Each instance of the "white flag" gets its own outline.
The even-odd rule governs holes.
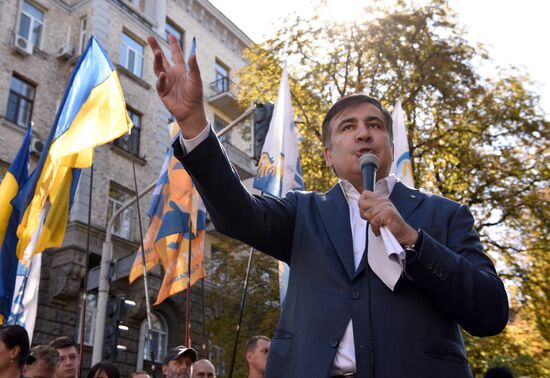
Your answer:
[[[414,182],[411,161],[407,136],[407,131],[405,123],[406,119],[406,115],[402,108],[401,99],[398,99],[392,112],[393,128],[394,158],[391,171],[393,173],[406,185],[410,187],[414,187]]]
[[[287,71],[285,62],[273,114],[266,137],[254,182],[254,187],[275,197],[283,197],[289,190],[303,190],[304,186],[298,148],[298,135],[292,111],[292,104]],[[282,305],[288,286],[289,268],[286,263],[279,261],[279,275],[280,301]]]

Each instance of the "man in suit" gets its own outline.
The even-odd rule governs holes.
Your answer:
[[[393,153],[390,115],[377,101],[367,96],[350,96],[339,101],[328,111],[323,124],[324,154],[327,162],[341,181],[326,193],[292,192],[282,199],[250,195],[241,183],[216,137],[207,122],[202,103],[202,83],[195,55],[190,58],[188,72],[177,41],[169,36],[174,64],[167,61],[154,38],[148,38],[154,53],[154,69],[157,76],[157,93],[181,126],[181,138],[174,143],[174,152],[191,175],[217,230],[288,263],[290,267],[289,286],[278,326],[273,336],[265,377],[471,377],[459,325],[472,335],[483,336],[498,334],[505,326],[508,318],[507,295],[490,259],[483,253],[477,233],[473,229],[473,219],[467,207],[445,198],[408,188],[389,174]],[[371,266],[371,257],[380,252],[380,248],[368,248],[383,228],[389,231],[406,251],[403,274],[394,283],[381,279],[382,274]],[[358,164],[359,157],[366,152],[374,153],[380,162],[375,193],[363,190],[362,177]]]

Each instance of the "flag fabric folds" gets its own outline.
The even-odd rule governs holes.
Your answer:
[[[253,186],[263,192],[276,197],[282,197],[290,190],[303,190],[304,186],[298,148],[298,135],[292,110],[292,103],[287,70],[285,62],[273,114],[259,161],[256,175]],[[286,263],[279,261],[279,274],[280,302],[283,303],[288,284],[289,268]]]
[[[127,113],[123,95],[114,66],[96,39],[92,35],[73,72],[36,169],[20,192],[14,204],[22,213],[17,233],[19,240],[17,247],[17,255],[19,259],[29,259],[35,254],[62,244],[70,210],[80,175],[80,170],[91,166],[94,147],[114,140],[130,130],[132,123]],[[39,215],[46,210],[43,227],[32,248],[26,252],[34,234],[39,227]]]
[[[165,275],[155,304],[161,303],[168,297],[186,289],[187,285],[188,269],[189,241],[191,241],[191,285],[205,276],[203,262],[206,214],[203,203],[188,174],[181,163],[173,156],[173,150],[171,145],[167,152],[161,172],[156,185],[148,211],[150,226],[144,238],[144,243],[146,266],[147,272],[151,269],[160,261],[165,271]],[[129,278],[130,283],[144,274],[140,248],[136,255]],[[172,124],[170,132],[172,139],[179,137],[177,124]]]
[[[11,206],[11,201],[15,198],[20,189],[26,181],[28,177],[28,172],[29,150],[31,139],[31,126],[29,125],[25,134],[20,148],[7,173],[0,184],[0,295],[0,313],[5,320],[9,316],[14,292],[18,260],[15,252],[18,239],[16,234],[17,226],[19,222],[19,212]]]
[[[414,187],[414,183],[412,167],[407,135],[406,123],[406,115],[402,108],[401,99],[398,99],[392,111],[393,129],[394,155],[394,160],[392,164],[391,172],[395,174],[404,184],[412,188]]]

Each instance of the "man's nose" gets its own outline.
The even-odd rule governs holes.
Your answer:
[[[367,141],[371,139],[371,137],[370,128],[366,126],[368,125],[362,124],[360,124],[358,128],[357,126],[356,133],[356,139],[358,140]]]

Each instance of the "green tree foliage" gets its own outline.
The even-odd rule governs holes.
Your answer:
[[[208,317],[206,326],[209,337],[210,348],[214,345],[221,348],[226,374],[219,377],[227,376],[230,366],[239,316],[241,299],[249,256],[249,248],[237,247],[233,245],[217,245],[218,249],[213,253],[208,272],[212,286],[207,298],[207,303],[212,304],[212,312]],[[255,250],[253,257],[253,261],[251,273],[248,284],[248,291],[237,350],[233,377],[243,377],[247,376],[244,347],[247,340],[256,335],[265,335],[269,337],[273,334],[280,313],[279,304],[278,278],[277,261],[269,256]]]
[[[324,114],[335,100],[345,95],[361,92],[380,99],[389,108],[401,97],[407,117],[407,126],[416,186],[451,198],[469,205],[476,219],[476,227],[487,250],[497,263],[497,269],[510,287],[516,287],[516,311],[535,326],[529,336],[537,336],[539,350],[528,349],[531,357],[514,366],[541,365],[541,374],[549,374],[548,366],[550,338],[550,281],[549,240],[549,125],[539,105],[539,100],[527,75],[511,68],[501,70],[491,77],[481,77],[474,65],[488,59],[487,52],[480,46],[473,46],[464,37],[464,30],[445,0],[433,0],[425,5],[414,5],[402,0],[390,10],[378,5],[365,9],[364,22],[336,23],[322,20],[319,14],[307,19],[300,16],[291,16],[274,37],[259,45],[253,45],[244,53],[251,64],[240,72],[240,102],[275,100],[283,60],[287,60],[295,116],[301,137],[300,148],[306,188],[324,191],[334,183],[335,177],[326,167],[323,159],[320,127]],[[515,358],[522,342],[508,333],[499,336],[498,342],[468,337],[468,347],[474,366],[486,367],[489,360],[481,349],[489,347]]]

